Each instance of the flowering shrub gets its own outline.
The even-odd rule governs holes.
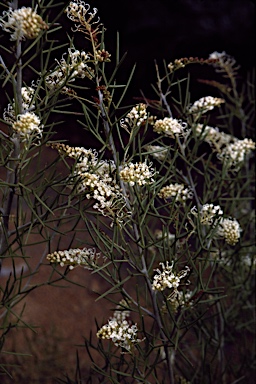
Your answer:
[[[117,74],[123,60],[106,50],[104,39],[105,28],[98,17],[97,10],[80,0],[74,0],[65,7],[65,15],[73,24],[73,32],[85,38],[85,45],[76,48],[74,38],[67,39],[69,48],[57,44],[57,39],[50,37],[58,34],[61,26],[45,17],[53,3],[38,2],[37,8],[18,7],[18,2],[10,3],[0,19],[2,30],[14,44],[13,49],[6,48],[1,60],[1,80],[8,93],[2,120],[0,165],[1,169],[0,251],[3,276],[9,277],[0,281],[1,304],[0,343],[2,350],[10,329],[24,325],[17,306],[32,290],[44,285],[71,284],[75,267],[85,269],[84,287],[87,273],[107,283],[108,289],[99,293],[99,301],[109,300],[113,304],[114,314],[96,320],[95,328],[85,341],[89,377],[79,373],[79,379],[66,377],[66,383],[76,382],[155,383],[233,383],[251,379],[253,362],[250,356],[253,310],[251,296],[255,263],[253,199],[254,193],[252,154],[255,148],[252,133],[253,104],[248,82],[241,87],[237,75],[239,69],[234,58],[225,53],[213,52],[207,59],[189,58],[178,59],[161,69],[157,66],[157,84],[155,89],[159,102],[144,101],[131,107],[121,106],[128,84],[118,85]],[[220,97],[204,96],[191,104],[188,97],[189,79],[179,80],[179,69],[186,70],[190,64],[211,66],[213,79],[218,76],[219,81],[208,80],[207,84],[220,91]],[[87,130],[88,139],[79,146],[57,140],[52,129],[56,123],[51,114],[73,114],[74,107],[80,125]],[[32,277],[46,264],[50,278],[39,284],[31,282]],[[43,247],[37,266],[28,258],[29,250],[38,255],[38,245]],[[0,362],[1,374],[10,374],[16,368]],[[242,356],[235,362],[231,360],[228,345]],[[23,66],[30,72],[32,83],[28,85],[23,72]],[[33,67],[32,62],[40,57],[40,69]],[[46,163],[42,160],[44,153],[52,153]],[[180,100],[172,95],[177,87],[180,93]],[[10,59],[13,67],[11,71],[6,64]],[[53,57],[59,51],[59,61]]]

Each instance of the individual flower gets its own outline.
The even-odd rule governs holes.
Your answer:
[[[78,248],[76,249],[72,249],[61,251],[56,251],[47,255],[47,260],[52,264],[58,264],[62,267],[69,266],[70,271],[71,270],[78,266],[81,266],[86,269],[90,270],[94,269],[97,265],[97,260],[100,256],[100,253],[96,253],[96,250],[93,248],[84,248],[82,249]]]
[[[109,62],[110,60],[111,55],[107,50],[106,52],[103,48],[102,50],[97,50],[96,53],[96,60],[100,62]]]
[[[14,132],[18,133],[23,140],[28,140],[30,136],[38,136],[39,140],[42,137],[43,127],[41,124],[39,117],[33,113],[29,112],[26,112],[26,113],[18,115],[16,121],[12,124],[12,128]]]
[[[237,140],[233,143],[226,145],[217,156],[218,156],[219,159],[227,168],[232,169],[238,171],[241,167],[243,164],[245,160],[247,155],[249,155],[251,151],[255,149],[255,143],[254,141],[250,139],[246,138],[242,140]]]
[[[217,235],[224,238],[227,244],[231,245],[235,245],[239,240],[240,238],[240,234],[242,230],[237,220],[235,219],[226,218],[222,218],[218,226]]]
[[[120,177],[123,181],[129,183],[133,187],[136,183],[140,186],[154,182],[154,178],[153,177],[156,173],[153,168],[150,168],[152,164],[147,165],[147,163],[145,162],[137,162],[134,164],[135,163],[130,163],[124,166],[120,172]]]
[[[48,29],[47,24],[42,20],[41,16],[36,13],[32,8],[28,7],[23,7],[19,9],[14,10],[10,7],[8,11],[3,11],[3,17],[0,17],[0,24],[3,30],[7,32],[11,33],[11,40],[19,40],[27,38],[30,39],[34,39],[40,34],[41,30]],[[7,20],[3,19],[7,18]]]
[[[200,114],[208,112],[210,110],[214,109],[214,107],[219,106],[226,101],[223,100],[223,99],[210,96],[205,96],[207,97],[203,97],[198,100],[192,105],[188,108],[188,112],[192,114]]]
[[[168,149],[164,147],[156,145],[148,145],[145,147],[149,154],[160,161],[164,161],[168,152]]]
[[[195,134],[206,142],[218,152],[222,150],[224,146],[226,146],[232,142],[236,141],[237,139],[233,136],[229,134],[223,133],[225,132],[220,132],[218,128],[214,128],[207,125],[206,126],[202,124],[197,124],[195,128]]]
[[[187,125],[186,123],[171,117],[165,117],[164,119],[160,119],[156,121],[153,127],[153,130],[159,134],[164,134],[171,137],[171,138],[175,138],[176,134],[178,136],[183,136],[186,134],[187,130]]]
[[[22,107],[25,113],[27,109],[34,107],[34,95],[35,91],[34,88],[30,87],[22,87],[21,89],[22,103]],[[4,110],[3,117],[5,121],[12,124],[16,120],[15,109],[15,101],[13,100],[12,104],[8,103],[7,109]]]
[[[146,105],[142,103],[141,103],[132,108],[132,109],[126,116],[124,119],[121,119],[120,124],[121,127],[127,129],[129,132],[129,128],[140,127],[143,123],[147,122],[148,114],[146,110]]]
[[[109,319],[107,324],[103,325],[96,334],[98,338],[111,340],[115,345],[124,349],[129,352],[131,351],[135,343],[143,341],[137,338],[138,331],[137,324],[133,324],[126,319],[130,316],[130,311],[123,308],[124,302],[125,301],[121,301],[115,312],[113,317]]]
[[[196,207],[195,206],[191,209],[191,213],[197,217],[198,217],[201,224],[206,225],[212,226],[216,226],[220,220],[223,214],[223,212],[220,206],[219,205],[215,205],[211,203],[212,204],[204,204],[201,208],[199,212],[198,212]]]
[[[179,287],[181,279],[185,277],[188,273],[190,270],[188,266],[185,267],[185,269],[176,274],[175,272],[174,274],[173,267],[174,263],[173,260],[169,266],[169,264],[168,260],[165,264],[161,262],[160,263],[162,270],[156,269],[157,274],[154,275],[153,279],[152,288],[153,290],[162,291],[167,288],[173,288],[175,292],[175,290]]]
[[[186,188],[183,184],[174,183],[176,184],[171,184],[162,188],[158,194],[159,197],[166,200],[172,198],[176,202],[180,202],[185,203],[186,199],[190,199],[194,196],[190,188]]]

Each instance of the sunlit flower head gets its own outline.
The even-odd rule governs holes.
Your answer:
[[[127,130],[131,129],[135,127],[139,127],[144,123],[145,123],[148,117],[148,114],[146,110],[146,105],[142,103],[141,103],[132,108],[132,109],[126,116],[124,119],[121,119],[120,124],[121,127],[127,129]]]
[[[96,334],[98,338],[104,340],[104,339],[111,340],[115,345],[124,349],[128,352],[130,352],[135,344],[142,341],[141,339],[138,339],[137,335],[138,331],[137,324],[132,324],[132,322],[127,320],[130,314],[130,311],[125,309],[122,305],[125,305],[124,299],[117,308],[115,312],[113,317],[109,319],[107,324],[103,325]]]
[[[100,256],[100,253],[96,253],[96,250],[93,248],[85,248],[81,249],[77,248],[78,249],[72,249],[61,251],[56,251],[52,253],[47,255],[47,260],[52,264],[59,264],[61,267],[68,266],[70,270],[78,266],[82,266],[83,268],[91,270],[97,266],[97,261]]]
[[[176,134],[178,136],[184,136],[187,132],[187,125],[186,123],[181,121],[174,118],[170,118],[166,117],[167,118],[157,120],[153,126],[153,130],[159,134],[164,134],[171,137],[171,138],[175,138]]]
[[[25,113],[28,108],[30,108],[34,107],[34,99],[33,101],[35,91],[34,88],[30,87],[23,87],[21,88],[22,102],[22,107]],[[3,117],[6,122],[13,124],[16,119],[15,110],[15,102],[13,99],[13,101],[10,105],[10,102],[5,110],[4,109]]]
[[[154,276],[153,279],[152,288],[153,290],[162,291],[167,288],[173,288],[175,291],[179,287],[181,279],[185,277],[188,273],[191,270],[186,265],[185,269],[177,273],[176,274],[173,270],[174,262],[171,262],[170,266],[169,264],[168,260],[165,264],[161,262],[160,265],[162,267],[162,271],[158,269],[154,270],[157,272]]]
[[[210,96],[206,96],[201,98],[195,102],[188,108],[188,112],[192,114],[203,114],[215,108],[213,107],[219,107],[222,103],[226,102],[223,99]]]
[[[234,245],[239,241],[242,230],[237,220],[228,218],[222,218],[218,226],[218,228],[217,235],[224,238],[227,244],[232,245]]]
[[[60,61],[56,60],[57,66],[45,79],[47,87],[51,89],[54,89],[62,87],[69,83],[74,82],[76,78],[87,78],[92,79],[94,76],[94,70],[87,64],[90,60],[90,56],[84,51],[80,51],[74,48],[68,48],[68,57],[69,58],[65,59],[65,53],[62,57]]]
[[[254,141],[250,139],[246,138],[242,140],[237,140],[233,143],[229,144],[222,149],[222,150],[217,156],[226,167],[235,170],[239,170],[243,164],[248,154],[249,155],[255,148],[255,143]]]
[[[218,152],[220,152],[223,147],[237,140],[235,137],[229,134],[223,133],[225,132],[220,132],[218,128],[214,128],[207,125],[206,126],[202,124],[197,124],[195,130],[196,136],[200,137],[202,139],[206,142]]]
[[[153,178],[156,173],[154,169],[150,167],[152,166],[151,162],[148,166],[146,162],[138,162],[134,163],[130,163],[124,166],[120,172],[120,177],[123,181],[129,183],[133,187],[136,183],[140,186],[154,182],[154,178]]]
[[[39,117],[33,113],[29,112],[26,112],[26,113],[18,115],[16,121],[12,124],[12,128],[14,132],[18,133],[22,139],[27,140],[28,140],[31,135],[36,136],[40,139],[42,137],[43,127],[41,124]]]
[[[162,188],[158,194],[159,197],[166,200],[171,199],[175,200],[176,202],[180,202],[185,203],[187,199],[191,199],[193,196],[193,194],[190,188],[186,188],[183,184],[174,183],[176,184],[171,184]]]
[[[66,9],[67,17],[75,23],[75,28],[74,32],[78,31],[83,33],[87,36],[85,37],[97,44],[98,40],[97,35],[101,33],[102,26],[99,22],[100,20],[96,13],[98,12],[97,8],[93,8],[91,13],[90,10],[90,5],[81,0],[75,0],[71,1]]]
[[[191,213],[194,215],[199,218],[201,224],[210,226],[212,225],[216,225],[219,221],[222,215],[223,215],[223,211],[219,205],[215,205],[211,203],[212,204],[204,204],[201,208],[199,212],[198,212],[196,207],[195,206],[191,209]]]
[[[11,33],[11,40],[19,40],[27,38],[29,39],[33,39],[37,37],[41,31],[48,28],[47,24],[42,20],[41,16],[36,13],[32,8],[28,7],[22,7],[22,8],[14,10],[10,7],[8,11],[3,12],[3,17],[0,18],[0,24],[3,30],[7,32]],[[7,20],[4,19],[7,18]]]

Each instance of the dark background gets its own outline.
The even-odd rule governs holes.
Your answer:
[[[117,30],[120,36],[120,56],[127,52],[126,57],[118,73],[117,83],[126,83],[133,66],[136,62],[136,70],[130,87],[122,105],[131,105],[139,102],[138,97],[142,96],[140,89],[149,100],[157,98],[150,85],[156,83],[156,77],[154,59],[161,67],[164,59],[168,63],[178,58],[193,56],[206,58],[214,51],[220,52],[225,51],[236,59],[241,68],[239,75],[242,82],[247,73],[255,64],[255,33],[254,29],[255,15],[255,2],[251,0],[120,0],[90,0],[91,8],[97,7],[100,18],[106,29],[105,34],[106,49],[112,54],[112,63],[106,65],[110,70],[114,68]],[[207,95],[217,96],[215,89],[198,82],[197,78],[211,79],[214,74],[213,67],[192,65],[188,67],[191,74],[191,85],[193,92],[192,101]],[[68,139],[72,145],[85,145],[82,137],[81,126],[77,126],[74,117],[70,118],[65,114],[65,124],[56,130],[61,133],[63,139]],[[74,24],[64,15],[59,19],[65,30],[57,36],[60,41],[67,41],[65,31],[72,36],[71,28]],[[75,46],[79,49],[87,49],[83,34],[75,33]],[[3,92],[0,108],[1,115],[7,103]],[[3,43],[10,47],[9,34],[4,33]],[[30,0],[19,1],[19,5],[31,6]],[[51,8],[50,21],[56,14],[58,8]],[[64,128],[68,125],[72,124],[72,130]],[[25,77],[26,83],[30,83],[31,79]]]
[[[167,63],[181,57],[196,56],[207,58],[214,51],[225,51],[236,58],[244,71],[249,69],[255,64],[255,43],[254,32],[255,3],[250,0],[134,0],[124,1],[112,0],[108,1],[96,0],[89,3],[98,8],[101,19],[107,29],[106,34],[107,45],[115,52],[116,30],[120,32],[120,40],[121,52],[128,51],[124,66],[124,73],[129,71],[135,62],[137,63],[133,84],[134,95],[138,93],[140,87],[145,91],[150,91],[150,83],[155,82],[155,75],[154,60],[160,63],[165,59]]]

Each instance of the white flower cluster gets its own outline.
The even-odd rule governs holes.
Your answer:
[[[188,266],[185,267],[185,269],[176,274],[173,272],[173,268],[174,262],[172,261],[170,266],[168,260],[165,264],[161,262],[160,264],[162,268],[162,272],[158,269],[154,270],[158,273],[154,276],[153,280],[152,287],[153,290],[162,291],[167,288],[173,288],[175,292],[175,290],[179,287],[181,279],[185,277],[188,273],[190,270]]]
[[[81,0],[75,0],[71,1],[66,9],[67,17],[71,20],[76,23],[74,32],[78,31],[85,34],[87,39],[91,40],[92,37],[95,44],[98,40],[97,38],[97,34],[101,33],[101,24],[99,24],[99,17],[95,18],[98,12],[97,8],[93,8],[92,12],[89,12],[90,8],[90,5]]]
[[[70,270],[74,269],[77,266],[81,266],[86,269],[91,270],[97,266],[97,260],[100,256],[100,253],[96,253],[96,250],[93,248],[85,248],[81,249],[77,248],[78,249],[72,249],[61,251],[56,251],[52,253],[47,255],[47,259],[50,263],[55,264],[59,264],[61,267],[68,266]]]
[[[90,60],[90,56],[83,51],[80,51],[74,48],[68,48],[68,58],[66,61],[63,54],[61,61],[60,59],[59,63],[56,59],[58,65],[45,79],[48,88],[53,89],[62,87],[69,82],[75,81],[75,78],[84,78],[86,77],[90,79],[94,78],[94,72],[92,68],[87,65],[88,61]]]
[[[195,130],[196,136],[200,137],[214,148],[218,152],[217,156],[220,161],[224,164],[224,166],[235,171],[239,170],[243,164],[247,156],[251,151],[255,149],[255,142],[251,139],[246,138],[242,140],[238,139],[232,135],[220,132],[218,128],[214,128],[206,125],[201,124],[197,124]]]
[[[175,202],[180,202],[185,203],[187,199],[191,199],[193,196],[193,194],[190,188],[184,188],[186,187],[182,184],[174,183],[176,184],[171,184],[162,188],[158,194],[159,197],[166,200],[167,199],[174,198]]]
[[[194,114],[200,114],[205,113],[210,110],[214,109],[214,107],[219,106],[226,101],[223,100],[223,99],[210,96],[206,96],[201,98],[195,102],[194,103],[193,105],[189,107],[188,112]]]
[[[229,134],[223,133],[225,132],[220,132],[218,128],[214,128],[206,125],[206,126],[202,124],[197,124],[196,127],[195,132],[197,136],[201,138],[206,142],[213,147],[214,147],[217,152],[220,152],[223,146],[226,146],[232,142],[237,140],[235,137]]]
[[[180,136],[184,136],[187,132],[187,125],[186,123],[171,117],[165,117],[164,119],[160,119],[156,121],[153,127],[153,130],[159,134],[164,134],[171,137],[171,138],[175,138],[176,135]]]
[[[98,8],[93,8],[93,12],[88,12],[90,9],[90,5],[81,0],[74,0],[76,1],[71,1],[66,9],[67,15],[67,17],[71,20],[75,22],[79,22],[83,25],[85,21],[88,23],[89,24],[96,15],[98,10],[96,9]],[[85,20],[88,13],[89,17],[87,21]]]
[[[199,215],[195,206],[191,209],[191,213],[197,217],[199,216],[199,219],[202,224],[216,229],[215,238],[224,238],[227,244],[231,245],[235,245],[239,241],[242,230],[237,220],[233,218],[223,218],[223,211],[219,205],[215,206],[212,204],[204,204],[200,210]]]
[[[217,231],[217,236],[224,238],[227,244],[231,245],[235,245],[239,240],[241,231],[242,231],[238,222],[236,219],[224,218],[222,218],[218,226]]]
[[[117,309],[114,313],[113,317],[109,319],[107,324],[103,325],[97,333],[97,337],[101,339],[106,339],[111,340],[115,345],[124,349],[129,352],[130,352],[136,342],[137,343],[141,341],[141,340],[137,338],[138,329],[137,324],[133,324],[126,319],[130,314],[130,310],[122,310],[123,305],[117,307]]]
[[[31,87],[23,87],[21,88],[22,102],[22,106],[25,113],[27,109],[28,109],[34,106],[34,102],[32,102],[33,100],[35,90]],[[5,121],[9,123],[13,123],[16,119],[15,114],[15,101],[13,100],[12,104],[8,104],[7,109],[4,110],[3,117]]]
[[[76,193],[84,193],[87,199],[95,199],[96,201],[93,207],[99,211],[105,216],[114,217],[121,222],[122,215],[124,215],[125,199],[121,192],[116,180],[116,167],[113,161],[98,160],[96,151],[91,149],[87,150],[82,147],[70,147],[70,146],[57,143],[58,144],[51,144],[51,148],[56,148],[59,152],[77,160],[72,176],[68,179],[67,184],[73,187],[74,185]]]
[[[0,17],[0,25],[4,31],[11,33],[11,40],[19,40],[27,38],[30,39],[34,39],[39,35],[40,31],[48,28],[47,24],[42,20],[41,16],[36,13],[32,8],[28,7],[23,7],[19,9],[14,10],[10,7],[8,11],[3,11],[3,17]],[[7,16],[7,20],[3,20],[6,18]]]
[[[147,184],[153,183],[154,182],[154,178],[153,177],[156,173],[153,168],[150,168],[152,164],[151,163],[148,166],[146,162],[138,162],[134,163],[130,163],[124,166],[122,170],[120,172],[120,177],[123,181],[129,183],[133,187],[136,183],[140,186]]]
[[[148,151],[150,155],[157,159],[161,161],[164,161],[166,157],[168,150],[167,148],[161,146],[155,145],[148,145],[145,147],[147,151]]]
[[[14,132],[18,133],[23,140],[23,141],[27,141],[28,140],[30,136],[37,136],[38,139],[41,139],[43,130],[43,126],[41,125],[39,117],[33,113],[29,112],[26,112],[26,113],[18,115],[16,121],[12,124],[12,128]]]
[[[148,117],[148,114],[146,110],[146,105],[142,103],[141,103],[132,108],[132,109],[126,116],[124,119],[121,119],[120,124],[121,127],[127,129],[135,127],[139,127],[144,123],[145,123]]]
[[[234,143],[229,144],[225,146],[223,150],[217,155],[218,157],[224,165],[228,168],[236,170],[239,170],[243,164],[245,160],[247,155],[253,150],[255,149],[255,143],[254,141],[250,139],[246,138],[242,140],[240,140],[236,139]]]
[[[212,226],[216,226],[220,220],[223,214],[223,211],[219,205],[215,205],[211,203],[212,204],[204,204],[201,208],[199,214],[196,207],[195,206],[191,209],[191,213],[195,216],[197,217],[199,216],[200,223],[204,225]]]

